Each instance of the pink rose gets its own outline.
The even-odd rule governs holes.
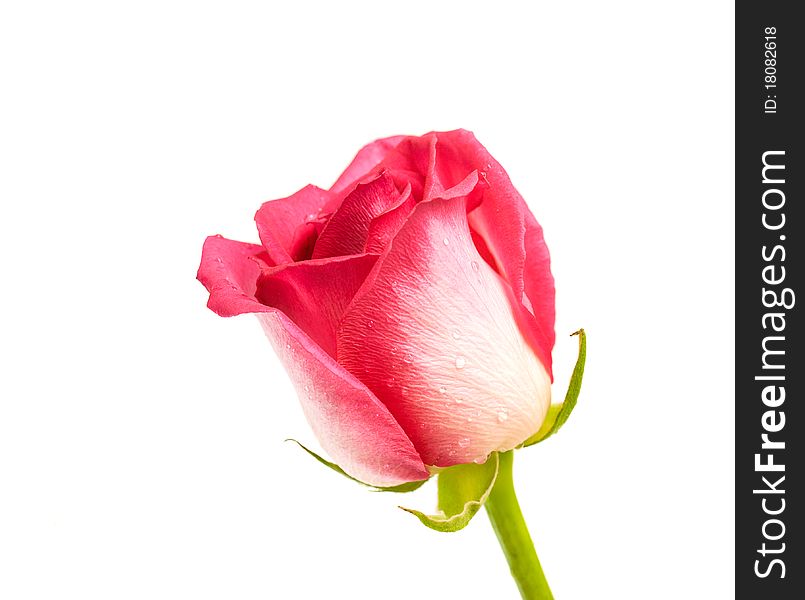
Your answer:
[[[264,203],[255,216],[262,246],[212,236],[205,241],[198,277],[210,293],[208,307],[223,317],[255,312],[295,385],[306,416],[325,451],[352,477],[380,487],[427,479],[429,468],[484,461],[492,451],[507,451],[521,444],[539,429],[550,405],[551,353],[554,342],[554,286],[542,230],[503,169],[470,132],[459,130],[414,137],[390,137],[366,145],[328,191],[309,185],[292,196]]]

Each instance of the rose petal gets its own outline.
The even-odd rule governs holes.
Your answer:
[[[365,146],[360,150],[347,168],[333,185],[331,191],[337,193],[342,192],[353,186],[361,179],[372,171],[384,158],[405,136],[393,136],[391,137],[379,139]]]
[[[312,255],[313,259],[356,254],[363,252],[371,223],[374,219],[399,203],[400,195],[390,175],[383,173],[370,181],[357,185],[355,189],[346,196],[338,209],[331,217],[318,238]]]
[[[305,415],[321,446],[343,470],[353,477],[371,485],[386,487],[425,479],[430,475],[410,440],[384,405],[360,382],[319,348],[310,338],[281,312],[275,311],[257,316],[296,388]]]
[[[402,226],[410,213],[417,204],[411,192],[413,191],[410,184],[405,187],[396,206],[392,207],[384,213],[378,216],[371,222],[367,236],[364,252],[380,254],[390,242]]]
[[[410,184],[412,191],[412,195],[417,202],[423,199],[426,187],[431,191],[432,183],[427,178],[427,174],[433,171],[433,165],[435,158],[436,137],[433,133],[427,136],[415,137],[411,136],[400,138],[395,146],[389,149],[384,157],[367,173],[362,176],[358,181],[365,181],[382,172],[388,173],[393,179],[398,189],[402,189]]]
[[[220,236],[210,236],[204,241],[201,263],[196,277],[209,291],[208,307],[221,316],[232,316],[244,313],[261,312],[268,309],[260,304],[255,298],[256,284],[266,257],[263,247],[227,239]]]
[[[358,255],[292,263],[264,271],[257,284],[256,298],[263,304],[273,307],[283,312],[329,355],[336,357],[336,331],[344,311],[364,281],[377,259],[377,255]]]
[[[382,400],[412,440],[426,464],[444,466],[485,459],[491,451],[512,449],[538,430],[550,403],[549,375],[521,333],[515,321],[505,282],[483,261],[472,242],[467,222],[465,197],[432,200],[418,204],[383,255],[345,313],[338,334],[338,360]]]
[[[384,405],[361,383],[328,355],[287,316],[275,308],[262,305],[254,297],[257,278],[265,265],[261,260],[265,253],[262,247],[211,236],[205,241],[198,278],[210,292],[209,307],[221,316],[229,316],[249,312],[255,312],[296,387],[303,410],[322,447],[342,469],[352,476],[371,485],[388,486],[426,479],[429,474],[409,439]]]
[[[307,222],[314,221],[318,218],[320,210],[329,202],[333,202],[333,193],[309,185],[289,197],[264,203],[254,216],[261,241],[273,265],[280,265],[300,259],[293,252],[302,252],[307,246],[306,240],[299,240],[298,233],[308,231],[312,235],[316,228],[299,228]]]
[[[484,238],[488,250],[502,274],[510,284],[516,297],[526,308],[530,308],[534,318],[531,322],[532,331],[530,336],[536,343],[535,351],[551,373],[551,352],[554,345],[555,298],[554,281],[550,269],[550,258],[542,230],[523,199],[513,186],[506,172],[469,131],[458,130],[449,132],[439,133],[433,179],[446,185],[476,168],[488,183],[481,205],[469,214],[469,222],[473,230]]]

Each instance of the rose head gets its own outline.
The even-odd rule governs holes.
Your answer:
[[[539,430],[550,405],[551,353],[554,342],[554,290],[548,255],[541,228],[503,169],[470,132],[461,130],[414,137],[390,137],[365,146],[328,191],[309,185],[290,197],[265,203],[255,215],[261,246],[211,236],[205,242],[198,277],[210,293],[208,307],[223,317],[255,312],[296,386],[304,412],[323,448],[349,475],[375,486],[390,486],[428,478],[428,468],[484,461],[491,452],[513,449]]]

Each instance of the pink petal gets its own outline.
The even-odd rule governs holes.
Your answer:
[[[229,240],[220,236],[210,236],[205,241],[197,277],[210,293],[208,307],[221,316],[232,316],[244,313],[262,312],[269,309],[258,302],[255,297],[256,285],[266,258],[265,251],[261,246]]]
[[[261,303],[282,311],[330,356],[336,356],[336,330],[345,309],[366,278],[377,259],[377,255],[358,255],[292,263],[264,271],[258,282],[256,297]]]
[[[340,206],[331,217],[319,236],[313,251],[312,259],[363,253],[371,223],[374,219],[399,203],[400,195],[391,176],[384,172],[370,181],[360,184],[344,198]]]
[[[515,297],[535,316],[531,323],[532,331],[528,337],[535,341],[535,351],[551,373],[551,353],[554,343],[555,300],[554,281],[550,269],[550,258],[542,230],[523,199],[513,186],[505,170],[476,139],[470,131],[458,130],[438,134],[434,179],[445,185],[476,168],[488,183],[481,205],[469,214],[471,228],[486,241],[486,249],[494,258],[494,262],[513,289]]]
[[[337,193],[342,192],[351,187],[374,169],[384,158],[405,136],[393,136],[387,138],[379,139],[363,147],[357,154],[351,163],[332,186],[331,191]]]
[[[398,189],[403,189],[407,184],[411,186],[413,195],[416,201],[422,200],[426,195],[430,198],[436,195],[433,191],[433,183],[428,177],[428,173],[432,172],[435,159],[436,138],[434,134],[420,137],[404,137],[394,148],[389,150],[380,163],[373,168],[372,173],[386,172],[393,178]]]
[[[315,227],[304,228],[304,224],[316,221],[319,217],[319,213],[329,202],[333,202],[335,196],[328,191],[309,185],[289,197],[264,203],[254,216],[261,241],[273,265],[280,265],[300,259],[293,254],[303,252],[307,245],[307,241],[299,238],[299,232],[308,232],[311,236],[315,231]]]
[[[209,307],[220,315],[227,316],[256,311],[259,319],[296,387],[303,410],[322,447],[339,466],[352,476],[371,485],[391,486],[427,478],[429,474],[409,439],[387,409],[368,389],[327,354],[287,316],[275,308],[263,305],[254,298],[257,278],[266,265],[263,261],[265,253],[262,247],[211,236],[205,241],[198,278],[210,292]],[[306,279],[308,284],[315,285],[316,275],[292,273],[290,267],[283,277],[290,281]]]
[[[370,225],[364,251],[378,254],[382,252],[403,225],[408,216],[415,206],[416,202],[411,192],[411,185],[409,184],[404,189],[396,206],[392,207],[384,213],[376,217]]]
[[[363,482],[377,486],[390,486],[426,479],[429,474],[412,443],[383,404],[361,383],[337,363],[281,312],[275,311],[257,315],[296,388],[305,415],[321,446],[344,471]]]
[[[376,265],[345,314],[338,335],[338,362],[364,382],[386,405],[413,442],[426,464],[444,466],[485,459],[491,451],[513,449],[539,429],[550,403],[550,377],[517,326],[507,284],[484,262],[473,244],[467,222],[465,197],[452,197],[418,204]]]

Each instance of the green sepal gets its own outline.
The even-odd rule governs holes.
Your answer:
[[[413,491],[422,486],[427,480],[408,482],[394,486],[384,487],[372,485],[361,481],[347,474],[341,467],[334,463],[325,459],[305,446],[295,439],[290,438],[285,440],[296,443],[301,448],[319,462],[324,465],[343,476],[362,485],[370,488],[374,491],[402,493]]]
[[[471,463],[453,466],[438,472],[438,505],[439,513],[435,515],[427,515],[417,510],[401,507],[400,508],[414,515],[426,526],[437,531],[452,532],[463,529],[486,501],[495,483],[499,468],[499,455],[495,451],[484,464]]]
[[[586,335],[583,328],[575,332],[571,336],[579,335],[579,351],[577,361],[571,376],[570,382],[564,402],[560,404],[552,404],[544,421],[538,432],[527,440],[522,446],[527,447],[542,441],[554,434],[564,425],[575,406],[580,392],[586,360]]]

